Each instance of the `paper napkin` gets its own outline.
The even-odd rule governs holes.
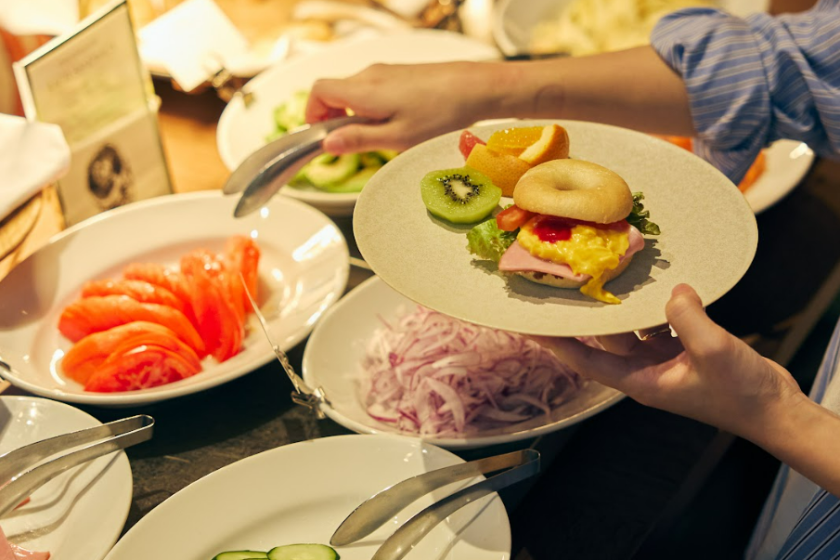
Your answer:
[[[70,151],[60,127],[56,125],[28,121],[21,117],[0,114],[0,193],[0,221],[44,187],[63,176],[68,170],[70,162]]]
[[[191,91],[213,76],[223,66],[230,69],[231,63],[246,55],[249,49],[249,43],[213,0],[187,0],[156,19],[139,31],[140,51],[145,62],[150,65],[163,67],[184,91]]]

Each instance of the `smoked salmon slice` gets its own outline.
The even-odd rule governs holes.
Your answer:
[[[142,280],[122,279],[124,280],[102,280],[90,281],[84,284],[81,295],[83,298],[95,296],[124,295],[143,303],[152,303],[169,306],[179,310],[186,315],[186,303],[167,288]]]
[[[192,297],[191,301],[199,332],[208,352],[220,362],[224,361],[239,352],[244,334],[243,317],[233,301],[233,297],[229,290],[230,285],[223,267],[213,254],[207,251],[199,250],[185,255],[181,260],[181,270]]]
[[[86,385],[88,381],[106,360],[121,348],[134,348],[145,345],[156,345],[167,349],[181,356],[196,369],[202,368],[200,361],[194,350],[178,338],[173,331],[161,325],[145,321],[135,321],[103,331],[90,334],[84,337],[69,350],[61,361],[61,366],[65,374],[82,385]]]
[[[106,359],[84,386],[87,391],[98,392],[130,391],[151,388],[188,378],[200,371],[200,366],[196,367],[180,355],[165,348],[153,345],[144,345],[124,352],[119,352]]]
[[[146,321],[163,325],[175,333],[177,337],[188,345],[200,356],[205,355],[205,346],[200,335],[185,315],[176,309],[164,305],[139,302],[127,296],[118,295],[94,296],[77,300],[66,307],[59,318],[59,329],[62,334],[73,342],[77,342],[90,334],[106,330],[135,321]]]

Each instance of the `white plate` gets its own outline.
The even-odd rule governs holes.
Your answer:
[[[321,406],[325,413],[336,422],[359,433],[400,433],[393,426],[376,421],[367,414],[359,392],[359,381],[362,375],[361,364],[368,344],[375,331],[382,327],[382,319],[389,322],[414,309],[415,304],[389,287],[379,277],[373,277],[354,289],[326,314],[309,338],[303,357],[303,376],[308,385],[323,388],[330,402],[329,406]],[[554,410],[549,417],[541,416],[525,422],[463,438],[426,437],[426,441],[445,448],[456,449],[474,448],[511,442],[532,438],[575,424],[615,404],[625,396],[621,392],[590,381],[575,397]]]
[[[117,540],[128,515],[132,494],[132,476],[128,459],[123,451],[100,458],[67,471],[42,486],[32,494],[30,502],[4,517],[0,524],[10,541],[31,550],[49,551],[55,560],[101,560]],[[98,420],[71,406],[41,398],[0,396],[0,455],[31,443],[66,433],[100,425]]]
[[[619,305],[603,304],[572,289],[560,289],[533,283],[519,276],[507,278],[497,272],[495,263],[475,260],[467,251],[465,235],[471,226],[448,224],[429,215],[421,199],[419,183],[429,171],[464,166],[458,147],[459,131],[423,143],[402,154],[374,176],[359,198],[354,215],[354,233],[361,253],[375,272],[394,289],[426,307],[472,323],[515,332],[552,336],[579,336],[613,334],[666,324],[665,307],[675,284],[691,283],[707,306],[733,287],[749,267],[757,247],[757,227],[754,215],[740,192],[714,167],[683,149],[642,133],[605,125],[574,121],[521,121],[521,127],[558,122],[570,132],[571,157],[592,161],[615,171],[626,180],[632,191],[644,191],[645,205],[663,234],[646,240],[646,245],[622,275],[606,285],[623,302]],[[507,124],[471,128],[483,139]]]
[[[107,556],[107,560],[147,560],[151,558],[187,560],[207,560],[225,550],[266,550],[279,545],[301,543],[327,543],[340,523],[355,507],[375,493],[406,478],[463,461],[456,456],[428,444],[401,438],[351,435],[312,440],[280,447],[237,462],[207,476],[182,490],[158,506],[129,531]],[[463,508],[439,525],[407,556],[407,560],[508,560],[510,551],[510,526],[505,509],[497,495],[493,494]],[[410,516],[443,496],[441,491],[422,498],[402,512],[390,523],[363,540],[337,550],[343,560],[368,560],[384,539]]]
[[[298,56],[283,62],[262,73],[245,86],[254,96],[254,102],[246,108],[240,95],[233,99],[222,113],[217,130],[217,146],[223,162],[231,170],[235,169],[246,157],[265,144],[265,139],[275,128],[273,110],[299,90],[308,90],[317,79],[348,77],[375,63],[427,63],[460,60],[482,60],[498,58],[498,51],[490,45],[454,33],[430,30],[417,30],[410,32],[391,33],[376,37],[354,41],[338,41],[312,54]],[[333,216],[351,215],[359,193],[327,193],[313,188],[309,190],[285,186],[280,190],[283,194],[306,202]]]
[[[745,198],[755,213],[758,214],[777,203],[797,186],[809,170],[814,160],[814,153],[807,145],[801,142],[789,140],[779,140],[771,145],[765,152],[766,162],[766,168],[751,187],[745,192]]]
[[[275,357],[254,316],[250,317],[243,351],[221,364],[210,364],[194,377],[156,388],[120,393],[90,393],[60,373],[59,361],[71,344],[57,329],[58,318],[64,307],[76,299],[85,280],[118,277],[122,269],[131,262],[156,262],[174,266],[183,254],[200,246],[217,252],[231,234],[246,234],[255,238],[261,250],[259,303],[270,324],[277,343],[288,349],[306,337],[323,312],[343,294],[349,271],[349,253],[341,232],[327,217],[305,204],[277,196],[260,211],[240,220],[232,217],[237,197],[225,197],[219,192],[203,192],[160,197],[112,210],[68,229],[15,268],[0,284],[0,358],[12,368],[1,375],[26,391],[64,401],[107,406],[120,406],[159,401],[199,391],[232,380],[269,362]]]

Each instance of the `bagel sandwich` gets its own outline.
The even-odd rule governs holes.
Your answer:
[[[658,227],[649,221],[641,203],[642,193],[633,194],[625,181],[616,173],[595,163],[574,159],[559,159],[540,164],[527,171],[517,183],[513,195],[514,204],[472,230],[468,235],[469,250],[480,256],[496,260],[499,271],[518,275],[535,282],[559,288],[576,288],[586,295],[605,303],[619,304],[620,300],[604,288],[604,284],[620,275],[628,266],[634,255],[644,247],[643,233],[659,234]]]

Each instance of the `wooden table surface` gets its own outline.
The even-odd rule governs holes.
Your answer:
[[[626,400],[575,427],[523,445],[535,445],[545,453],[544,473],[539,480],[521,489],[502,493],[510,510],[514,539],[514,558],[556,559],[562,549],[564,557],[580,559],[630,558],[656,529],[684,514],[679,506],[699,488],[719,455],[721,435],[713,428]],[[114,410],[80,407],[105,422],[143,411],[158,420],[154,440],[128,450],[134,477],[134,494],[126,530],[166,498],[198,478],[242,458],[273,447],[311,438],[350,433],[330,420],[319,421],[287,398],[292,388],[277,364],[273,363],[221,387],[171,401],[129,409]],[[835,294],[840,280],[831,274],[840,261],[840,246],[815,241],[840,238],[840,164],[819,160],[797,190],[758,218],[760,237],[758,255],[746,277],[733,291],[708,309],[713,318],[770,356],[787,360],[827,304],[826,293]],[[211,90],[193,96],[175,91],[163,80],[155,85],[161,99],[160,128],[176,192],[220,189],[228,174],[215,147],[215,128],[224,105]],[[63,227],[54,193],[45,193],[45,208],[26,242],[0,263],[0,276]],[[780,263],[801,273],[794,284],[779,274]],[[292,362],[299,366],[305,341],[289,352]],[[350,236],[350,220],[338,220],[339,227]],[[351,279],[351,287],[366,276],[356,271]]]

